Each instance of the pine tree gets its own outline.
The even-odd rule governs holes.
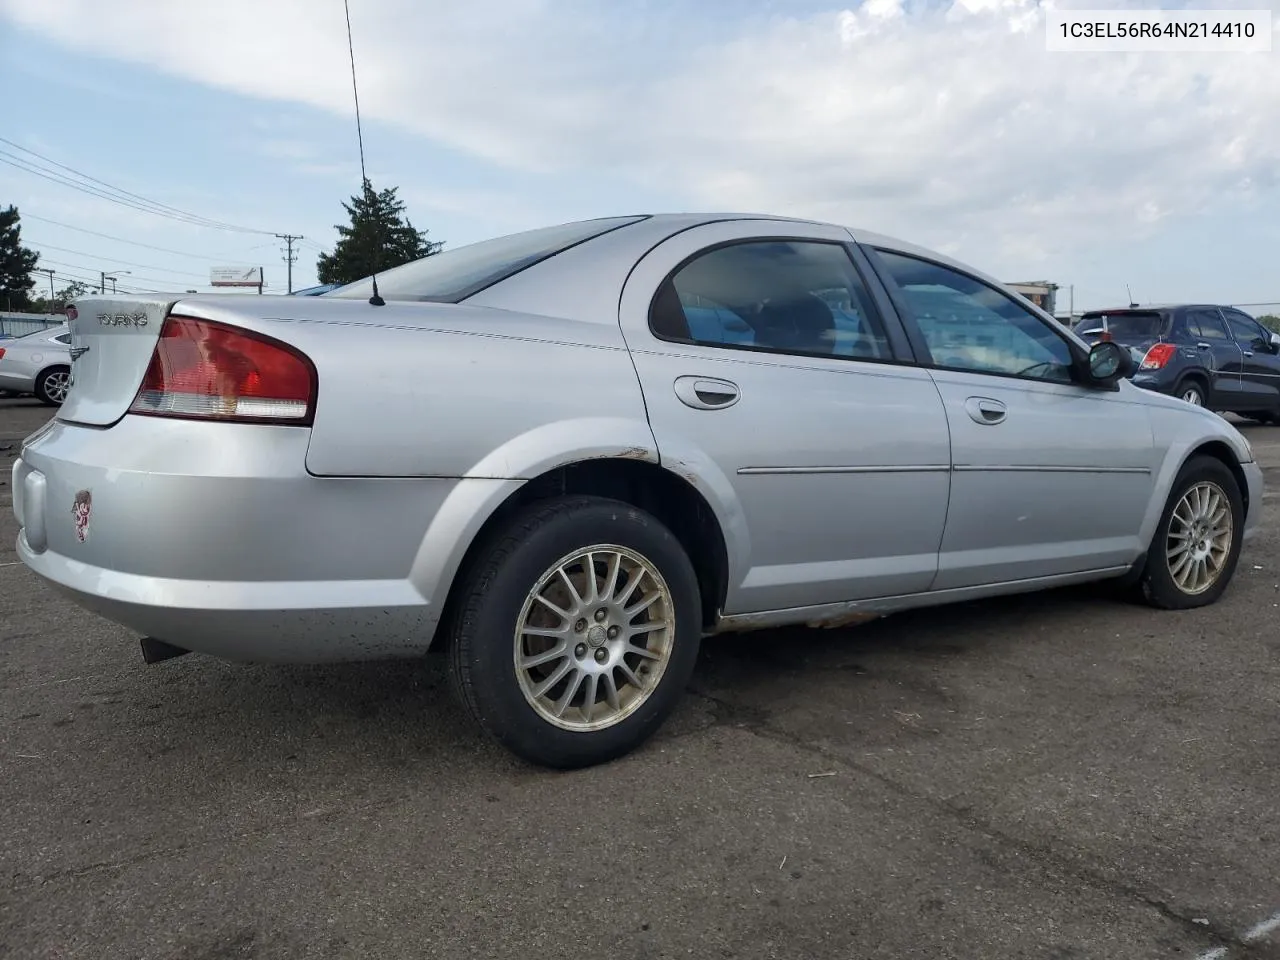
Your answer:
[[[397,188],[388,188],[376,193],[368,179],[362,183],[362,193],[343,205],[351,220],[350,225],[334,225],[340,235],[332,254],[321,254],[316,262],[319,283],[350,283],[368,276],[376,271],[383,271],[439,252],[444,243],[427,241],[427,231],[416,230],[405,215],[405,206],[396,196]]]
[[[0,209],[0,309],[24,310],[31,306],[30,291],[36,282],[31,274],[35,269],[39,260],[39,253],[23,246],[21,242],[20,214],[15,206],[10,205],[5,209]]]

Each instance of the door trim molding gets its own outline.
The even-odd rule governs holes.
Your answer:
[[[922,465],[835,465],[799,466],[739,467],[735,473],[745,476],[768,475],[877,474],[955,472],[959,473],[992,472],[1148,475],[1153,471],[1147,467],[1122,467],[1055,465],[1018,465],[926,464]]]
[[[951,468],[953,472],[1005,472],[1028,473],[1066,473],[1150,475],[1152,471],[1147,467],[1121,467],[1054,465],[985,465],[957,464]]]
[[[736,470],[738,475],[796,475],[819,474],[861,474],[950,472],[952,468],[947,463],[934,465],[876,465],[870,466],[854,465],[796,466],[757,467],[741,467]]]

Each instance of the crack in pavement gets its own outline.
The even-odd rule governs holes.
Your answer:
[[[393,796],[377,798],[356,804],[337,803],[304,813],[297,813],[289,821],[275,820],[252,829],[209,837],[205,839],[174,844],[128,856],[118,860],[101,861],[74,867],[67,867],[44,874],[15,872],[10,875],[10,883],[6,892],[13,893],[23,886],[40,885],[78,879],[99,873],[119,870],[163,858],[175,853],[237,844],[291,828],[303,823],[331,823],[340,816],[349,819],[354,815],[366,814],[409,800],[417,793],[407,789]]]
[[[1155,910],[1201,940],[1207,937],[1242,951],[1241,957],[1261,957],[1255,947],[1229,929],[1212,921],[1206,923],[1192,912],[1180,909],[1155,894],[1146,892],[1133,884],[1091,868],[1077,861],[1057,855],[1054,851],[1007,833],[973,813],[971,807],[960,806],[943,799],[918,792],[878,771],[769,724],[769,713],[757,708],[745,707],[691,686],[688,692],[713,704],[722,714],[715,725],[732,725],[762,739],[790,746],[837,765],[874,779],[898,795],[925,805],[943,814],[967,829],[1015,850],[1041,866],[1083,882],[1108,895],[1124,897]]]

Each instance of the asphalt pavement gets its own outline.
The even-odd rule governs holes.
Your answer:
[[[1264,530],[1246,549],[1233,585],[1217,606],[1188,613],[1157,613],[1089,587],[906,614],[851,629],[772,631],[708,641],[681,711],[647,747],[609,766],[564,775],[524,766],[479,736],[451,700],[439,660],[310,668],[230,665],[197,654],[146,667],[133,634],[72,606],[16,562],[9,471],[20,440],[50,415],[34,401],[0,399],[0,958],[561,958],[895,958],[1171,960],[1175,958],[1280,958],[1280,539],[1280,427],[1246,427],[1268,477]]]

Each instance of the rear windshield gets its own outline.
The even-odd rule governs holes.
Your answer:
[[[1128,312],[1128,313],[1086,316],[1079,324],[1079,331],[1086,332],[1105,327],[1114,339],[1120,340],[1157,338],[1161,336],[1164,324],[1164,317],[1159,312]]]
[[[387,270],[377,276],[379,293],[385,300],[457,302],[522,270],[578,244],[647,218],[642,215],[574,222],[500,237],[455,248]],[[367,277],[321,296],[330,298],[366,299],[372,295],[372,281]]]

